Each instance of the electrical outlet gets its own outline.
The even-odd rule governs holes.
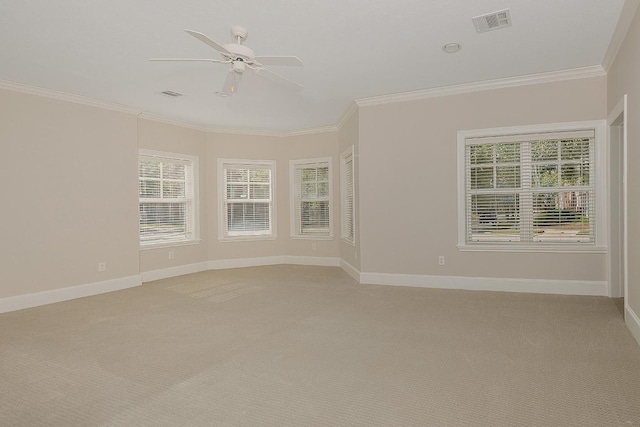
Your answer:
[[[175,258],[175,254],[174,251],[169,251],[168,254],[168,259],[173,259]]]
[[[438,259],[438,265],[443,266],[445,265],[445,256],[439,256]]]
[[[106,262],[102,262],[98,263],[98,272],[105,272],[106,270]]]

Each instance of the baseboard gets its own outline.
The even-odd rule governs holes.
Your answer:
[[[121,278],[81,285],[46,291],[9,297],[0,299],[0,313],[9,312],[59,302],[125,289],[141,285],[141,279],[140,275],[134,275]]]
[[[342,259],[340,259],[340,267],[355,280],[359,283],[363,283],[361,281],[361,275],[360,271],[350,264]]]
[[[143,283],[177,276],[205,271],[209,269],[209,262],[199,262],[201,263],[196,263],[172,267],[144,272],[140,273]]]
[[[631,332],[633,336],[640,346],[640,317],[627,305],[625,305],[625,322],[627,326]]]
[[[477,290],[515,292],[575,295],[584,295],[607,296],[607,283],[603,281],[546,280],[534,279],[522,279],[500,278],[443,276],[373,273],[360,273],[360,283],[371,284],[450,289]]]
[[[141,273],[143,283],[151,281],[204,271],[212,270],[250,267],[283,264],[305,265],[326,266],[340,266],[340,262],[339,258],[325,257],[285,256],[272,256],[268,257],[244,258],[237,259],[216,260],[150,271]]]
[[[284,256],[270,256],[268,257],[244,258],[235,259],[219,260],[208,261],[208,270],[239,268],[271,265],[284,264]]]
[[[302,265],[315,266],[319,266],[340,267],[340,259],[332,257],[320,257],[298,256],[284,256],[283,264]]]

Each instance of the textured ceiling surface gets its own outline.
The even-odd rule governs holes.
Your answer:
[[[23,84],[135,107],[148,113],[210,129],[292,131],[335,125],[354,99],[597,65],[602,64],[625,0],[547,0],[525,1],[499,0],[327,0],[321,1],[295,0],[183,0],[0,0],[0,80]],[[184,28],[200,32],[220,43],[231,43],[230,25],[241,25],[250,31],[245,43],[259,55],[295,55],[304,62],[304,67],[273,66],[267,68],[305,86],[302,91],[292,91],[246,71],[236,94],[225,98],[215,95],[224,82],[229,65],[206,62],[150,62],[152,57],[221,58],[217,51],[184,32]],[[477,34],[472,17],[509,8],[513,26]],[[450,41],[462,44],[462,50],[453,54],[443,53],[442,46]],[[184,96],[173,99],[160,93],[169,89]]]

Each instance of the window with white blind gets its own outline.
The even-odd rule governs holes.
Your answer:
[[[602,158],[604,127],[601,122],[589,122],[458,132],[459,178],[459,246],[466,249],[547,250],[602,250],[605,228],[603,224],[604,213],[602,200],[604,189],[602,167]]]
[[[354,175],[354,149],[352,145],[351,147],[342,153],[340,157],[341,189],[341,238],[348,243],[355,244],[355,198]]]
[[[324,158],[320,159],[294,160],[290,162],[291,202],[291,233],[292,237],[305,237],[314,238],[331,237],[332,233],[331,220],[331,158]]]
[[[271,161],[260,161],[219,159],[218,164],[220,214],[219,231],[219,239],[248,239],[275,238],[274,192],[275,162]]]
[[[197,158],[192,156],[146,150],[139,150],[139,229],[140,243],[142,247],[165,245],[182,244],[197,241],[197,202],[196,198],[197,190]]]

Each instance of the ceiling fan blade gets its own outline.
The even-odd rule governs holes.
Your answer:
[[[299,91],[297,90],[302,90],[303,86],[276,73],[264,68],[256,70],[256,74],[264,77],[272,81],[289,89]]]
[[[272,66],[282,65],[283,66],[303,66],[303,62],[299,58],[295,56],[258,56],[254,59],[263,65]]]
[[[224,46],[214,41],[205,35],[201,33],[194,31],[185,29],[186,32],[196,38],[208,45],[219,51],[223,53],[230,54],[231,54]]]
[[[223,86],[221,90],[217,92],[218,95],[223,96],[228,96],[234,94],[237,90],[240,81],[243,74],[233,71],[231,68],[228,73]]]
[[[213,59],[190,58],[189,58],[151,58],[148,60],[153,61],[201,61],[206,62],[225,63],[229,63],[232,61],[225,61]]]

